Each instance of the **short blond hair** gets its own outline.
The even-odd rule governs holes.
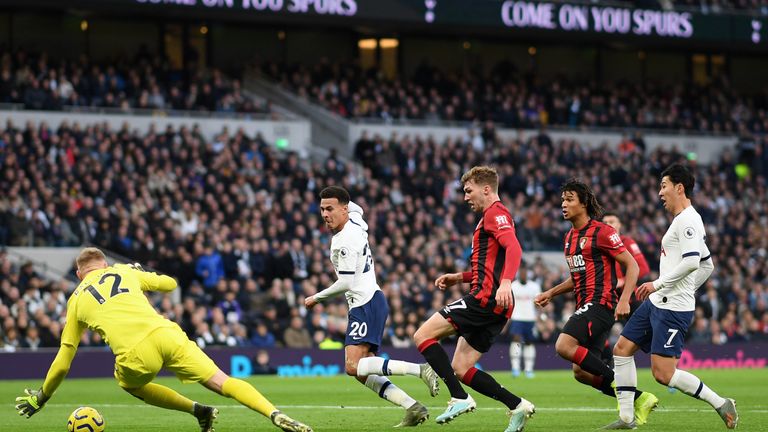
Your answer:
[[[86,265],[91,263],[95,261],[108,261],[105,255],[100,249],[93,247],[87,247],[82,250],[76,259],[76,265],[78,270],[83,269]]]
[[[481,186],[489,185],[494,192],[498,192],[499,177],[495,168],[488,166],[476,166],[472,168],[461,177],[462,186],[468,182],[471,181]]]

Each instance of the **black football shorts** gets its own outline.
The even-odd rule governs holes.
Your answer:
[[[479,352],[484,353],[488,351],[504,327],[507,321],[506,316],[502,315],[494,314],[492,310],[480,306],[479,301],[471,295],[466,295],[460,299],[445,306],[439,312],[472,347]]]

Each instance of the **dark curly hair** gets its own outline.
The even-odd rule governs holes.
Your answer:
[[[594,219],[600,219],[604,213],[604,209],[600,204],[591,188],[585,183],[576,178],[571,178],[562,185],[560,190],[561,194],[567,192],[574,192],[578,197],[580,202],[586,205],[586,209],[589,216]]]

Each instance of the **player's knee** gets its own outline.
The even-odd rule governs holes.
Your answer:
[[[624,338],[620,338],[615,345],[612,351],[613,355],[618,356],[627,357],[632,355],[629,344]]]
[[[413,340],[417,347],[418,346],[420,345],[429,338],[426,334],[426,332],[420,327],[421,328],[417,329],[413,336]]]
[[[572,355],[573,348],[568,342],[561,338],[556,341],[556,346],[555,346],[557,354],[563,358],[570,360],[573,354]]]
[[[456,375],[459,380],[462,380],[464,376],[469,370],[469,369],[475,365],[471,364],[473,365],[468,365],[458,361],[454,361],[451,365],[455,375]]]
[[[358,370],[356,365],[349,364],[345,364],[345,372],[347,375],[356,377],[357,376],[357,372]]]
[[[663,368],[652,367],[652,373],[655,380],[660,384],[664,385],[668,385],[675,370],[669,371]]]

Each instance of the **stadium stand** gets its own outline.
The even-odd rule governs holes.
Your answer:
[[[268,101],[255,99],[243,93],[240,79],[227,77],[218,69],[172,69],[164,58],[152,55],[145,49],[139,51],[131,58],[120,58],[112,62],[100,63],[92,61],[84,54],[79,58],[53,61],[46,52],[30,52],[20,49],[14,51],[0,50],[0,103],[21,105],[27,110],[63,110],[105,109],[124,113],[147,111],[177,113],[190,111],[204,113],[270,114],[272,110]]]
[[[541,79],[531,70],[520,70],[508,61],[497,64],[486,75],[478,72],[448,73],[426,63],[421,63],[411,77],[388,79],[380,68],[362,69],[359,64],[348,62],[331,62],[327,59],[312,65],[267,63],[261,67],[264,74],[302,97],[319,104],[345,118],[368,121],[402,122],[432,125],[451,122],[493,121],[503,127],[534,128],[544,125],[567,127],[638,128],[699,132],[732,133],[765,132],[768,126],[766,116],[767,102],[763,94],[743,94],[735,90],[725,77],[705,85],[656,82],[648,79],[641,82],[580,80],[564,76],[548,81]]]
[[[200,345],[258,346],[317,344],[327,338],[343,340],[348,306],[341,299],[306,313],[302,299],[329,285],[333,278],[326,254],[329,237],[318,216],[317,192],[326,184],[343,184],[366,210],[380,282],[392,308],[386,344],[409,347],[411,334],[431,312],[459,293],[435,291],[432,282],[440,272],[465,268],[470,246],[468,240],[476,220],[463,203],[457,179],[471,164],[490,163],[498,166],[502,176],[500,192],[512,210],[524,251],[558,250],[567,225],[561,218],[558,187],[572,174],[590,181],[607,209],[629,216],[624,230],[638,241],[654,271],[658,271],[655,253],[668,220],[656,197],[659,172],[670,163],[686,157],[669,150],[645,151],[639,136],[616,148],[588,148],[572,141],[555,142],[544,132],[525,141],[499,139],[491,123],[481,136],[436,142],[425,137],[360,139],[356,147],[359,164],[343,161],[332,154],[323,163],[300,159],[296,154],[276,151],[272,144],[240,132],[222,133],[209,140],[190,127],[145,133],[108,127],[102,124],[49,126],[44,123],[17,125],[8,122],[0,133],[1,190],[7,191],[0,199],[0,244],[14,246],[95,244],[179,278],[183,301],[176,305],[167,298],[157,300],[157,310],[175,321]],[[696,203],[709,232],[717,270],[701,290],[690,342],[724,343],[768,338],[767,203],[766,199],[767,139],[756,135],[751,144],[736,152],[725,149],[718,163],[703,167],[690,160],[697,173]],[[4,254],[0,260],[0,320],[5,351],[25,346],[57,346],[66,294],[74,287],[72,280],[45,280],[32,265],[13,266]],[[573,301],[565,297],[544,310],[538,326],[539,341],[552,342],[573,310]],[[565,270],[536,261],[532,268],[546,289],[562,278]],[[97,334],[84,337],[83,345],[102,345]],[[437,175],[418,175],[429,170]]]

